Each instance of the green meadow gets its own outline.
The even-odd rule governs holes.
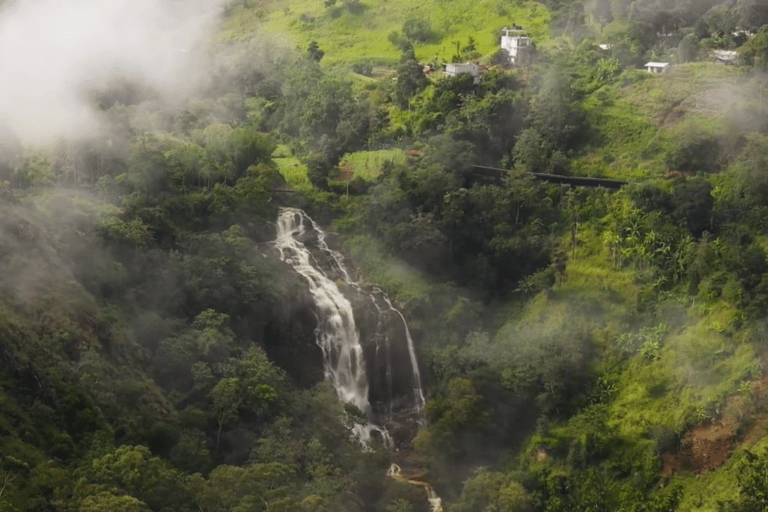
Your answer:
[[[382,149],[384,150],[361,151],[346,154],[341,160],[338,167],[345,173],[351,172],[353,177],[358,177],[366,181],[371,181],[377,178],[380,174],[386,162],[401,163],[405,162],[406,156],[402,149]]]
[[[499,29],[516,24],[525,28],[537,44],[548,39],[551,17],[549,11],[539,3],[530,1],[504,2],[500,0],[459,1],[427,0],[422,2],[367,0],[355,4],[338,2],[334,6],[326,7],[322,0],[302,0],[293,2],[275,2],[257,6],[240,5],[234,8],[220,36],[222,40],[246,40],[261,33],[265,33],[290,46],[306,48],[311,41],[317,41],[325,54],[323,62],[330,65],[344,65],[363,61],[387,65],[397,64],[400,52],[387,38],[394,31],[402,32],[403,24],[409,19],[425,19],[430,25],[432,34],[429,40],[415,46],[417,58],[426,62],[450,61],[456,50],[457,41],[461,47],[466,46],[470,38],[474,38],[476,49],[482,56],[489,56],[498,49]]]

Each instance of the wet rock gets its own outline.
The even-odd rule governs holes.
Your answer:
[[[264,348],[271,360],[280,367],[284,369],[297,385],[303,388],[310,388],[324,379],[323,359],[322,352],[315,340],[315,330],[317,326],[317,318],[313,310],[314,304],[310,295],[306,290],[292,290],[291,294],[280,304],[272,317],[272,321],[264,327]]]

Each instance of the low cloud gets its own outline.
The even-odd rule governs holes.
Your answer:
[[[93,93],[111,88],[121,81],[134,83],[166,99],[179,98],[192,91],[208,74],[207,42],[221,12],[222,0],[13,0],[0,1],[0,122],[25,144],[40,144],[58,139],[92,135],[99,129]]]

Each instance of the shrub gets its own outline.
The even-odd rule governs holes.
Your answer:
[[[425,42],[430,40],[433,36],[430,23],[426,20],[418,18],[410,19],[404,23],[402,31],[407,40],[411,42]]]
[[[372,76],[373,68],[373,64],[369,61],[358,61],[360,62],[352,63],[351,70],[355,73],[368,77]]]

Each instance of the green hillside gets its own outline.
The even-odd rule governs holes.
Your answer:
[[[322,0],[303,0],[296,2],[272,2],[265,6],[237,7],[226,24],[222,36],[226,40],[244,40],[261,33],[290,46],[306,48],[311,41],[317,41],[325,54],[324,61],[331,65],[370,61],[376,64],[394,65],[399,59],[399,51],[387,38],[394,31],[402,32],[404,23],[409,20],[424,20],[429,24],[423,40],[415,45],[418,58],[425,62],[449,61],[456,52],[456,40],[462,48],[467,45],[470,37],[474,38],[477,53],[487,57],[498,49],[499,28],[515,24],[523,26],[538,43],[546,41],[549,36],[550,13],[540,4],[532,1],[512,3],[495,0],[482,0],[478,3],[467,0],[450,1],[442,0],[430,0],[423,2],[365,0],[361,2],[344,0],[326,8]]]
[[[622,179],[634,179],[662,175],[675,166],[668,158],[675,145],[687,141],[693,143],[695,139],[727,139],[735,135],[734,128],[738,131],[739,117],[756,107],[752,86],[740,70],[711,63],[701,62],[677,64],[671,73],[653,76],[640,70],[628,69],[611,83],[597,89],[586,98],[584,105],[590,124],[596,130],[591,135],[595,142],[573,164],[581,175],[604,175]]]
[[[85,95],[102,125],[98,134],[36,146],[16,140],[10,125],[0,136],[0,512],[429,512],[427,484],[443,499],[443,512],[751,512],[768,510],[768,126],[764,107],[768,56],[768,12],[753,2],[622,0],[517,2],[326,0],[244,2],[229,4],[210,50],[216,58],[207,82],[190,97],[167,103],[147,83],[121,78]],[[315,337],[324,324],[308,284],[275,249],[278,215],[284,205],[303,209],[327,234],[302,231],[299,241],[309,246],[320,238],[342,254],[361,285],[347,283],[344,272],[323,270],[351,302],[356,328],[377,360],[350,359],[366,371],[391,351],[418,363],[425,404],[402,411],[388,380],[401,369],[389,365],[368,382],[374,416],[338,400]],[[524,27],[537,43],[514,68],[492,58],[501,26]],[[456,52],[485,63],[481,78],[424,73],[424,63],[450,61]],[[627,183],[618,189],[551,184],[549,175],[616,178]],[[370,418],[380,418],[392,441],[374,434],[366,446],[355,435]],[[671,61],[672,72],[652,76],[641,68],[649,60]],[[385,290],[401,317],[360,291]],[[712,63],[714,51],[737,51],[731,66]],[[314,264],[338,258],[314,249]],[[393,342],[409,333],[414,349]],[[403,479],[392,478],[391,463],[399,464]],[[415,398],[414,386],[396,382]]]

